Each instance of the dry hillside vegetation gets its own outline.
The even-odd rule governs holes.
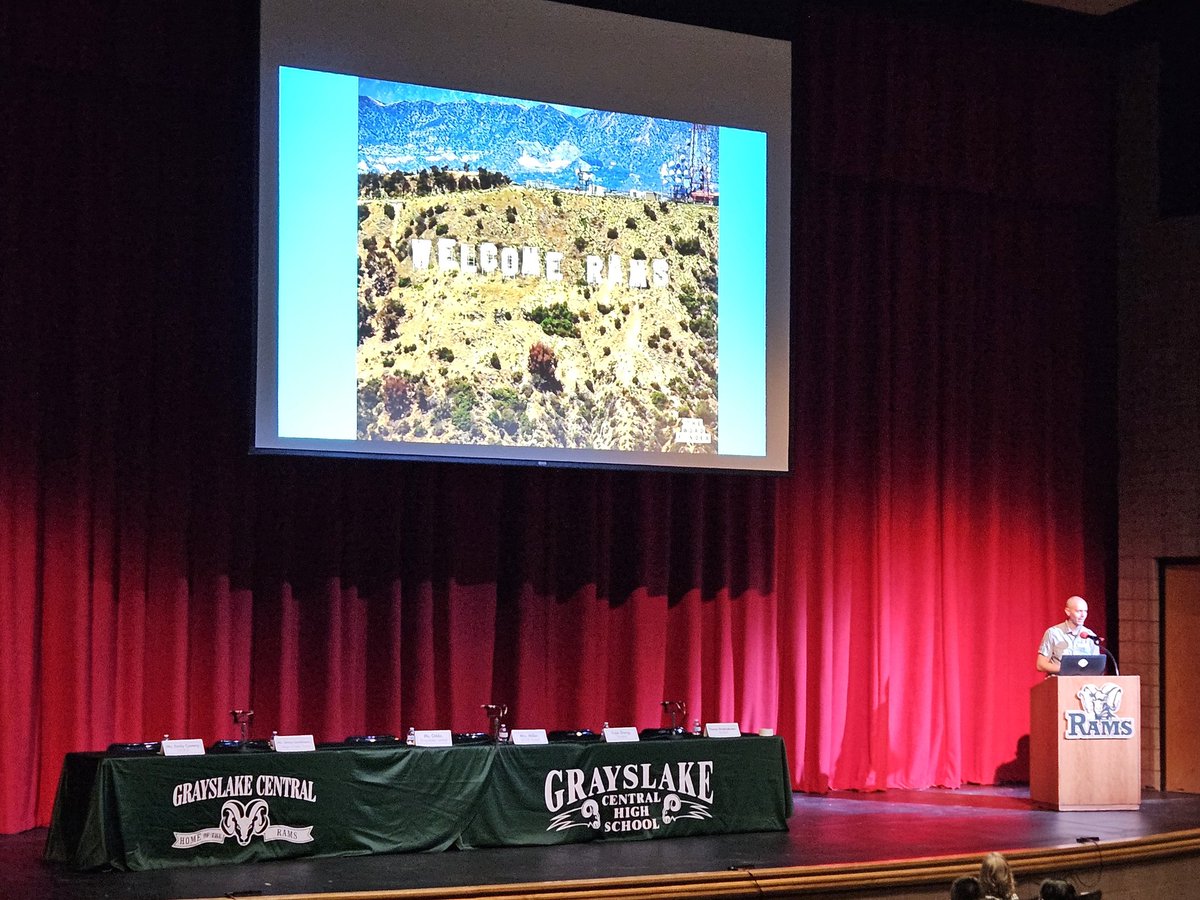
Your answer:
[[[716,452],[716,287],[717,209],[706,206],[506,185],[418,195],[411,180],[390,175],[391,189],[363,182],[359,210],[359,433],[360,439],[670,452]],[[439,269],[437,249],[440,237],[470,244],[538,248],[543,275],[517,277]],[[667,260],[669,286],[636,288],[627,285],[631,259]],[[619,284],[585,282],[585,257],[620,255],[625,279]],[[713,443],[691,445],[674,440],[682,416],[702,419]],[[430,267],[413,270],[412,238],[432,240]],[[544,278],[547,251],[563,253],[560,282]]]

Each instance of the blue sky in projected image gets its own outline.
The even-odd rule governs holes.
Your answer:
[[[622,192],[638,191],[670,192],[678,179],[677,170],[689,153],[694,130],[689,122],[403,83],[359,78],[359,172],[415,171],[435,165],[503,172],[516,183],[577,189],[582,183],[580,173],[587,173],[588,188]],[[719,147],[715,128],[707,133],[703,154],[713,182],[719,182]],[[434,113],[421,107],[432,103]]]
[[[427,100],[433,102],[449,102],[467,100],[498,103],[512,104],[525,108],[541,105],[542,101],[528,100],[464,91],[364,78],[359,77],[359,96],[370,97],[382,103],[389,104],[404,100],[413,101]],[[555,103],[545,103],[571,116],[580,116],[592,110],[586,108]]]

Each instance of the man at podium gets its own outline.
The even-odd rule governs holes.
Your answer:
[[[1038,648],[1037,669],[1049,675],[1073,675],[1077,677],[1046,677],[1030,688],[1030,798],[1034,803],[1060,810],[1138,809],[1141,801],[1140,680],[1137,676],[1105,675],[1103,651],[1097,651],[1101,639],[1084,626],[1089,606],[1081,596],[1071,596],[1066,602],[1066,620],[1047,629]],[[1072,671],[1072,663],[1079,663],[1079,670]]]
[[[1060,672],[1061,660],[1064,655],[1091,655],[1098,652],[1099,644],[1095,639],[1094,633],[1084,627],[1084,623],[1088,614],[1088,605],[1086,600],[1079,596],[1071,596],[1066,602],[1065,612],[1066,620],[1047,629],[1039,645],[1036,666],[1038,671],[1049,674],[1056,674]]]

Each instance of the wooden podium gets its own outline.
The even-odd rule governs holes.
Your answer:
[[[1031,689],[1030,770],[1030,797],[1035,803],[1060,810],[1130,810],[1139,808],[1141,792],[1140,755],[1140,679],[1136,676],[1051,676]]]

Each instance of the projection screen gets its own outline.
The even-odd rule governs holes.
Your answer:
[[[533,0],[452,0],[435,4],[261,0],[257,366],[254,451],[561,465],[786,471],[788,462],[791,50],[787,42]]]

